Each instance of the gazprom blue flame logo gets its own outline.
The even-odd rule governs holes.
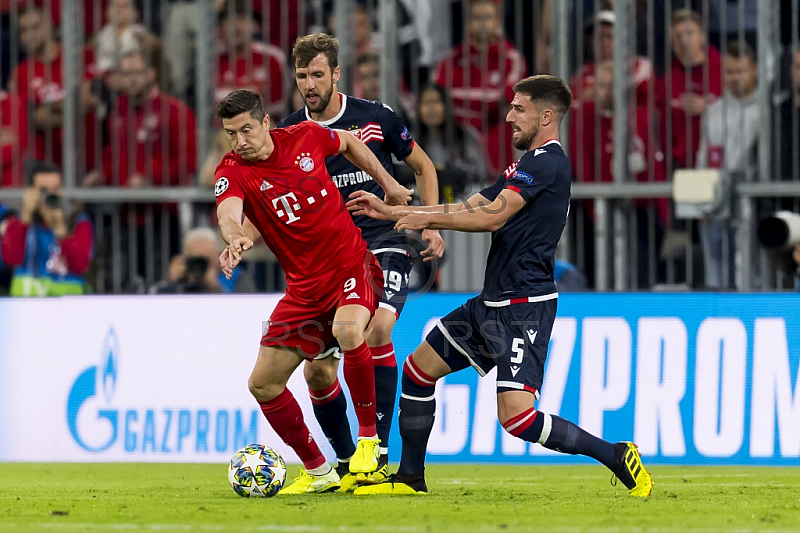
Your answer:
[[[104,350],[105,358],[103,366],[103,390],[106,401],[110,402],[112,396],[116,385],[117,371],[117,363],[115,355],[119,350],[117,339],[112,327],[108,333],[104,345]]]
[[[88,401],[98,395],[98,387],[103,389],[103,398],[107,405],[111,400],[116,386],[119,350],[119,344],[114,329],[110,328],[103,343],[102,360],[100,365],[89,367],[80,374],[75,381],[69,393],[67,404],[67,420],[70,431],[74,439],[83,449],[93,452],[99,452],[107,449],[116,441],[118,433],[118,411],[98,409],[96,419],[105,425],[110,426],[109,437],[99,444],[88,442],[83,438],[79,429],[78,418],[81,410]]]

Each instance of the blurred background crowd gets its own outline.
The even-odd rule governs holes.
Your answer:
[[[281,270],[263,245],[232,280],[223,279],[216,260],[222,245],[214,229],[213,171],[228,147],[213,113],[216,103],[234,88],[248,87],[261,93],[273,123],[304,104],[295,86],[290,54],[296,36],[322,31],[340,37],[341,93],[391,104],[438,168],[441,201],[456,202],[492,182],[516,157],[504,119],[517,81],[530,74],[551,73],[569,81],[575,99],[561,136],[573,170],[573,203],[556,270],[561,290],[795,290],[800,249],[786,242],[770,250],[759,245],[758,221],[781,209],[800,214],[800,0],[649,0],[153,0],[0,0],[0,145],[3,149],[0,188],[0,294],[163,293],[276,291],[284,288]],[[412,284],[447,291],[479,290],[489,236],[446,234],[447,255],[437,269],[416,269]],[[398,162],[398,179],[411,184],[414,174]]]

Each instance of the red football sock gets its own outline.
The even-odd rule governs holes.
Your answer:
[[[358,437],[373,437],[377,435],[376,424],[375,383],[372,355],[367,345],[365,341],[359,346],[352,350],[344,350],[344,377],[349,388],[359,424]]]
[[[370,349],[372,356],[373,363],[375,367],[381,366],[386,367],[396,367],[397,363],[393,344],[391,342],[383,346],[371,347]]]
[[[303,463],[305,469],[310,470],[321,466],[326,463],[326,459],[321,453],[313,438],[304,422],[301,408],[287,387],[281,394],[271,400],[264,402],[259,402],[262,412],[271,426],[286,444],[290,446],[297,454]]]

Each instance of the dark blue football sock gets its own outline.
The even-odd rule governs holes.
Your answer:
[[[616,467],[614,445],[589,433],[570,421],[554,415],[546,415],[550,417],[552,423],[549,435],[543,444],[546,448],[569,454],[578,454],[594,458],[612,470]]]
[[[353,439],[346,411],[347,405],[345,396],[337,379],[331,386],[320,390],[309,390],[315,416],[323,432],[329,441],[336,455],[339,460],[349,461],[356,449]]]
[[[532,408],[504,422],[503,426],[509,433],[525,441],[539,443],[549,449],[563,453],[584,455],[594,458],[612,470],[616,467],[614,445],[596,437],[569,421],[557,416],[539,412]]]
[[[396,475],[400,481],[417,481],[424,478],[424,467],[427,445],[434,422],[435,404],[434,394],[435,390],[435,380],[422,373],[408,358],[404,366],[402,381],[402,392],[400,400],[399,423],[400,434],[402,438],[402,449],[401,462]]]

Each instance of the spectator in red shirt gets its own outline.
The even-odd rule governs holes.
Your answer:
[[[266,41],[283,50],[289,50],[298,37],[306,33],[304,21],[305,11],[311,9],[300,4],[306,3],[299,0],[252,0],[253,10],[262,21],[259,28]]]
[[[61,199],[62,181],[60,169],[51,163],[38,162],[31,172],[30,185],[25,192],[19,218],[13,216],[5,220],[5,230],[2,235],[2,258],[5,263],[16,268],[11,286],[11,294],[15,296],[41,296],[82,293],[84,288],[83,276],[88,268],[92,256],[93,244],[93,231],[91,223],[85,214],[78,212],[71,214],[65,213]]]
[[[15,95],[0,90],[0,178],[1,187],[19,187],[23,185],[23,160],[26,156],[28,145],[28,126],[26,109],[24,103]]]
[[[710,104],[722,95],[722,78],[721,57],[719,51],[707,42],[703,22],[699,14],[689,9],[679,9],[672,14],[671,31],[671,38],[674,55],[671,68],[661,79],[657,88],[657,97],[660,109],[664,116],[662,137],[671,148],[672,159],[678,168],[693,167],[700,142],[700,130],[701,116]],[[666,128],[671,124],[671,132]]]
[[[217,46],[218,72],[214,99],[218,102],[235,89],[250,89],[260,94],[263,98],[267,113],[274,119],[274,123],[286,115],[285,99],[287,83],[285,54],[276,46],[253,40],[257,25],[257,17],[245,0],[229,0],[229,4],[223,7],[220,13],[218,42]]]
[[[504,169],[514,160],[514,154],[510,140],[512,136],[511,128],[505,121],[507,107],[505,103],[513,99],[513,85],[526,75],[526,63],[524,57],[502,34],[502,4],[494,0],[472,0],[469,5],[466,39],[454,48],[447,58],[441,61],[434,72],[433,81],[447,89],[453,99],[456,119],[463,125],[470,125],[479,131],[487,148],[489,159],[488,173],[495,174]]]
[[[591,21],[586,31],[585,42],[589,51],[589,61],[578,69],[571,82],[571,89],[573,96],[573,104],[578,101],[594,99],[595,64],[605,61],[613,60],[613,50],[614,28],[616,21],[616,16],[614,12],[609,10],[598,11]],[[632,58],[629,71],[630,82],[635,91],[637,104],[642,105],[647,102],[649,84],[654,82],[654,72],[652,63],[647,57],[637,56]]]
[[[122,79],[125,92],[121,94],[108,122],[108,145],[104,152],[102,173],[95,172],[86,177],[84,185],[96,185],[101,182],[135,188],[154,186],[188,186],[196,169],[196,127],[194,115],[190,108],[179,100],[161,92],[156,81],[156,71],[148,61],[147,51],[135,50],[123,55],[119,61],[117,75]],[[123,271],[122,278],[129,287],[142,283],[152,284],[163,275],[158,269],[180,250],[177,206],[170,204],[160,204],[145,206],[140,204],[135,207],[135,228],[130,232],[126,228],[130,206],[123,206],[121,218],[123,225],[122,250],[136,250],[135,271]],[[153,223],[148,234],[148,215]],[[127,269],[129,262],[123,261],[123,268]],[[168,253],[162,256],[162,250]]]
[[[123,83],[124,93],[120,95],[108,123],[108,144],[104,150],[103,163],[103,177],[107,184],[137,187],[156,185],[189,185],[196,168],[196,128],[194,114],[188,106],[179,100],[161,92],[156,81],[156,70],[149,63],[146,51],[133,50],[120,57],[117,73]]]
[[[163,32],[165,59],[169,65],[170,86],[176,95],[183,95],[188,93],[194,77],[194,63],[196,52],[195,40],[200,30],[200,22],[204,14],[203,2],[196,0],[172,0],[166,3],[162,0],[161,4],[167,4],[167,16],[164,21]],[[251,11],[259,22],[258,29],[266,41],[282,50],[290,50],[298,35],[305,34],[305,14],[308,9],[301,0],[252,0]],[[227,9],[229,4],[224,0],[214,0],[216,10]]]
[[[595,99],[574,103],[570,118],[570,157],[576,180],[580,182],[613,182],[614,132],[614,65],[612,61],[604,61],[597,65],[593,82]],[[628,161],[629,173],[641,182],[653,181],[662,182],[666,180],[664,154],[658,138],[657,125],[648,111],[649,107],[645,104],[636,106],[633,110],[635,115],[630,122],[636,126],[631,133]],[[648,207],[648,200],[637,199],[635,203],[638,225],[639,250],[642,255],[638,262],[638,279],[640,288],[648,285]],[[593,281],[594,258],[594,207],[593,202],[587,200],[585,207],[589,216],[583,232],[589,279]],[[668,217],[668,202],[666,198],[660,198],[654,201],[657,215],[655,232],[656,236],[655,250],[659,249]]]
[[[30,111],[29,119],[35,131],[34,146],[35,158],[42,160],[51,160],[60,165],[62,158],[63,128],[64,77],[73,73],[63,73],[61,45],[56,41],[50,20],[39,7],[29,6],[20,11],[18,22],[20,44],[27,58],[17,66],[11,74],[9,82],[10,89],[28,103]],[[94,57],[91,49],[85,48],[83,58],[84,66],[83,83],[81,89],[81,109],[86,116],[83,131],[78,132],[84,146],[86,169],[94,165],[96,120],[93,111],[98,99],[92,94],[90,81],[94,76]]]

